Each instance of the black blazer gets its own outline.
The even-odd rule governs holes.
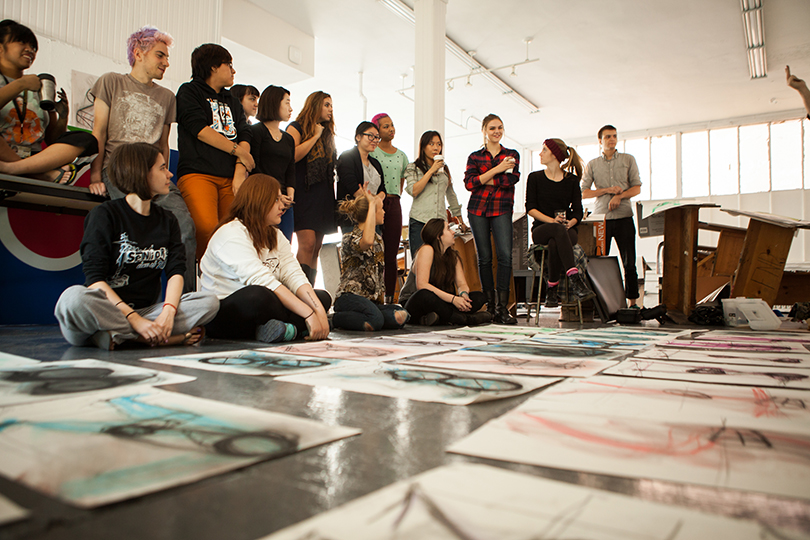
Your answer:
[[[336,167],[338,176],[337,189],[337,204],[346,199],[353,198],[358,189],[360,189],[364,183],[364,174],[362,160],[357,146],[342,153],[338,159]],[[368,156],[369,161],[379,174],[381,179],[380,186],[376,193],[385,192],[383,170],[381,164],[374,157]],[[345,228],[352,228],[351,220],[344,215],[338,213],[338,224]]]

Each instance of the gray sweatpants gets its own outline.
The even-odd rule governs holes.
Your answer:
[[[129,324],[124,314],[109,301],[103,290],[90,288],[80,285],[70,287],[63,292],[56,304],[55,315],[59,323],[61,331],[66,340],[73,345],[80,346],[89,345],[91,336],[99,331],[111,331],[113,340],[117,343],[135,339],[139,336]],[[182,295],[174,320],[173,335],[184,334],[197,326],[205,325],[213,319],[219,309],[219,300],[214,294],[203,292],[195,292]],[[139,315],[150,320],[156,320],[163,308],[161,302],[148,307],[136,310]]]
[[[169,194],[159,195],[152,200],[157,205],[171,212],[178,219],[181,235],[181,240],[184,245],[186,258],[186,271],[183,276],[184,280],[184,293],[197,291],[196,254],[196,230],[194,222],[180,191],[175,184],[171,182]],[[111,200],[122,198],[126,195],[114,185],[107,175],[106,167],[102,172],[102,180],[107,188],[107,193]]]

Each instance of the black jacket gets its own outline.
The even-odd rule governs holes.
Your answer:
[[[353,198],[355,193],[364,185],[364,174],[362,160],[357,146],[342,153],[338,159],[336,168],[338,177],[337,188],[337,200],[338,204],[345,199]],[[385,192],[383,170],[381,164],[374,157],[368,156],[369,161],[380,175],[381,181],[380,186],[376,193]],[[342,227],[352,227],[351,221],[344,215],[338,213],[338,224]]]

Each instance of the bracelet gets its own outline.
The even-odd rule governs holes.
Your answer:
[[[454,296],[452,297],[450,303],[452,304],[454,301],[456,297],[456,295],[452,295]]]
[[[124,300],[121,300],[115,304],[115,308],[116,307],[122,303],[124,303]]]
[[[304,320],[308,319],[310,317],[314,314],[315,314],[315,310],[313,309],[310,314],[305,317],[304,316]]]
[[[133,314],[137,312],[134,310],[132,310],[132,311],[128,313],[125,317],[128,321],[128,317]]]
[[[240,161],[238,159],[236,162],[236,165],[241,165],[246,168],[246,165]]]
[[[230,151],[230,155],[233,156],[238,148],[238,144],[234,142],[232,150]]]
[[[468,291],[461,291],[459,294],[459,296],[466,295],[469,299],[469,295]]]
[[[163,307],[167,306],[167,305],[171,307],[177,312],[177,307],[174,305],[168,302],[165,302],[163,305]]]

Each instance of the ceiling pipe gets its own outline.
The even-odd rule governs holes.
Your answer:
[[[362,119],[367,119],[367,112],[368,100],[363,91],[363,71],[358,72],[359,78],[359,95],[363,103]]]

